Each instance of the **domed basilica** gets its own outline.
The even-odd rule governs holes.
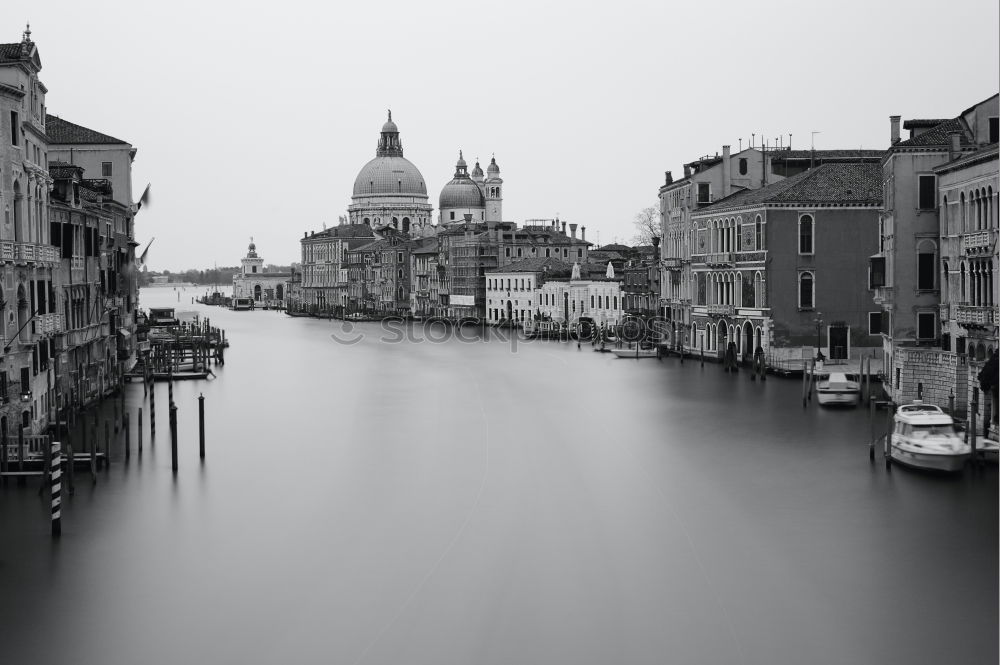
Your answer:
[[[387,122],[382,127],[375,158],[370,161],[360,170],[354,185],[352,202],[348,209],[351,224],[366,224],[374,229],[389,227],[405,232],[421,235],[420,231],[431,224],[432,207],[429,203],[424,178],[415,165],[404,157],[397,126],[392,120],[390,110]]]
[[[404,157],[398,127],[393,121],[390,111],[386,122],[382,127],[375,158],[363,166],[355,181],[351,203],[348,208],[350,224],[365,224],[374,230],[390,228],[416,236],[432,235],[437,231],[432,222],[432,207],[429,203],[425,181],[417,167]],[[454,178],[446,184],[440,193],[438,222],[442,225],[464,222],[467,214],[476,222],[502,222],[502,178],[494,157],[484,173],[477,160],[471,174],[460,150]]]

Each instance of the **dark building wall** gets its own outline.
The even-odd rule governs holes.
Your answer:
[[[814,346],[816,342],[816,312],[822,313],[821,344],[826,354],[828,325],[844,321],[850,328],[850,344],[852,348],[881,346],[881,337],[868,334],[868,313],[879,311],[868,288],[868,258],[878,250],[878,210],[837,208],[791,209],[767,210],[766,243],[770,263],[767,270],[767,295],[774,323],[774,346]],[[802,214],[810,214],[814,221],[814,255],[799,255],[799,220]],[[815,296],[813,309],[799,308],[799,274],[805,270],[812,271],[815,278]]]

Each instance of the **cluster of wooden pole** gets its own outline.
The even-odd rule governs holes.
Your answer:
[[[67,494],[72,495],[75,490],[75,463],[80,460],[88,463],[92,483],[97,483],[98,477],[97,471],[102,466],[107,473],[110,465],[112,440],[122,436],[124,445],[124,458],[127,464],[131,458],[131,415],[125,407],[123,394],[110,410],[112,419],[104,418],[103,427],[104,433],[102,449],[100,435],[100,419],[97,408],[89,418],[85,412],[81,414],[72,409],[67,411],[65,426],[65,442],[53,439],[44,449],[44,469],[41,473],[40,496],[48,487],[51,499],[51,532],[53,537],[60,537],[62,529],[63,467],[65,471]],[[173,400],[173,386],[168,383],[172,473],[178,473],[178,446],[177,405]],[[198,426],[199,458],[203,461],[206,455],[205,419],[205,398],[203,394],[198,397]],[[150,409],[150,438],[152,442],[155,434],[155,389],[149,389]],[[143,407],[138,407],[137,430],[138,452],[141,457],[143,444]],[[82,437],[81,446],[84,452],[80,455],[75,454],[71,438],[73,426],[78,426]],[[0,460],[5,471],[8,465],[7,455],[8,437],[5,431],[0,439]],[[24,433],[22,427],[19,437],[19,471],[23,471],[25,457]],[[24,476],[18,476],[23,482]]]

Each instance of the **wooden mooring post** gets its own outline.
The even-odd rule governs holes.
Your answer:
[[[205,399],[203,394],[200,394],[198,399],[199,403],[199,453],[201,461],[205,459]]]
[[[886,428],[886,432],[884,442],[884,447],[885,467],[887,471],[891,471],[892,459],[892,433],[894,426],[894,419],[895,405],[890,401],[887,407]]]
[[[972,399],[969,411],[967,430],[971,452],[971,461],[974,469],[979,466],[977,458],[977,437],[976,416],[979,411],[979,388],[974,387],[972,390]]]
[[[24,447],[24,428],[23,424],[19,426],[18,441],[18,469],[20,473],[24,471],[25,452]],[[18,476],[18,485],[24,485],[26,481],[26,477],[23,475]]]
[[[176,415],[177,407],[172,403],[169,408],[169,420],[171,444],[171,449],[172,471],[176,475],[178,468],[177,424]]]
[[[109,470],[110,460],[110,443],[111,439],[110,432],[110,425],[107,419],[105,419],[104,424],[105,444],[104,451],[105,455],[103,465],[103,467],[106,472]]]
[[[150,420],[151,446],[154,440],[156,419],[155,399],[156,389],[155,383],[150,386],[150,391],[149,395],[150,399]]]
[[[131,454],[131,445],[130,422],[130,415],[126,412],[123,416],[124,442],[125,450],[125,459],[127,463],[130,460]]]
[[[139,406],[137,416],[137,447],[140,454],[141,454],[143,441],[143,412],[142,407]]]

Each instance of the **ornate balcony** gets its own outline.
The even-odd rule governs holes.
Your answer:
[[[707,307],[707,313],[711,316],[732,316],[735,312],[735,306],[731,304],[709,304]]]
[[[54,314],[48,314],[36,315],[36,321],[37,325],[36,329],[38,333],[46,335],[61,333],[65,330],[64,319],[63,314]]]
[[[978,254],[987,252],[991,250],[996,240],[996,235],[994,230],[982,230],[976,232],[963,234],[962,241],[963,253],[970,254]]]
[[[766,250],[760,250],[758,251],[753,251],[739,252],[735,254],[735,261],[739,263],[744,262],[761,262],[765,260],[767,254]]]
[[[665,269],[674,269],[674,270],[682,268],[685,261],[679,257],[670,257],[662,259],[662,264]]]
[[[12,241],[0,241],[0,260],[25,264],[30,263],[36,263],[57,264],[60,260],[60,251],[55,247],[50,245]]]
[[[723,266],[732,267],[735,261],[733,252],[717,252],[715,253],[710,253],[705,255],[704,262],[709,265],[716,266]]]
[[[997,310],[997,306],[982,306],[960,305],[956,307],[955,315],[955,319],[960,325],[971,326],[977,326],[996,325],[998,320]]]

